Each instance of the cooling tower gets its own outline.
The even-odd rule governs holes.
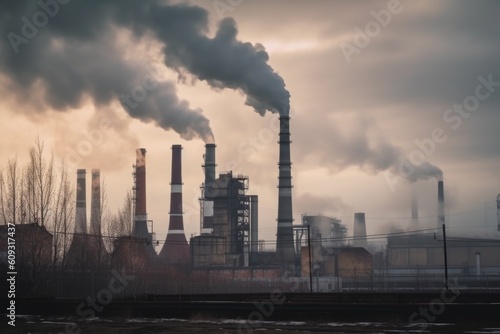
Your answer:
[[[444,200],[444,185],[443,181],[438,181],[438,228],[441,228],[444,223],[445,225],[445,214],[444,209],[445,205]]]
[[[158,257],[169,264],[177,264],[186,265],[190,264],[190,250],[185,235],[183,223],[182,187],[182,164],[181,159],[182,145],[172,145],[172,161],[171,182],[170,217],[169,226],[165,243]]]
[[[353,241],[353,245],[356,247],[367,247],[366,226],[365,217],[365,213],[355,213],[354,216]]]
[[[154,251],[151,235],[148,230],[147,222],[146,199],[146,149],[141,148],[136,150],[135,179],[135,195],[134,216],[133,237],[143,239],[150,250]]]
[[[500,231],[500,193],[497,197],[497,230]]]
[[[290,139],[290,127],[289,129],[290,116],[280,115],[279,119],[280,123],[279,144],[279,158],[278,167],[279,165],[278,188],[279,193],[278,204],[277,233],[277,246],[276,244],[277,260],[285,264],[292,264],[295,260],[293,237],[293,230],[292,191],[291,176]]]
[[[216,175],[216,161],[215,152],[216,144],[206,144],[205,149],[204,164],[203,166],[205,173],[203,200],[202,204],[203,206],[203,210],[202,233],[204,234],[213,232],[213,228],[214,210],[213,208],[214,204],[213,199],[216,195],[214,193],[215,189],[214,187]]]

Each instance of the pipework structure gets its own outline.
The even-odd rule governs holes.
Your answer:
[[[232,172],[227,172],[219,176],[214,185],[214,212],[213,235],[226,238],[225,250],[226,256],[226,264],[232,266],[242,266],[248,263],[250,220],[250,207],[249,196],[245,195],[248,188],[248,177],[243,175],[233,176]]]

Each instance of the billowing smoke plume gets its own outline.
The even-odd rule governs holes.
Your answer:
[[[415,182],[419,180],[427,180],[433,178],[437,179],[439,181],[443,181],[443,171],[439,167],[435,166],[430,163],[426,161],[422,162],[419,164],[414,164],[409,160],[400,155],[399,159],[391,169],[392,172],[411,182]]]
[[[344,119],[337,122],[330,119],[323,119],[319,123],[316,117],[304,117],[299,120],[301,126],[298,130],[301,141],[294,141],[294,147],[298,149],[300,154],[294,155],[305,164],[320,165],[326,167],[332,172],[339,172],[353,166],[357,166],[362,170],[372,174],[377,174],[383,172],[389,172],[392,177],[399,177],[411,183],[431,178],[442,179],[442,172],[439,167],[433,165],[427,161],[414,159],[412,154],[405,154],[404,150],[388,141],[384,136],[371,136],[370,134],[376,131],[374,121],[360,116],[347,123]],[[353,127],[348,129],[348,124]],[[316,148],[311,151],[311,147]]]
[[[317,196],[310,193],[305,193],[296,197],[294,204],[296,205],[296,210],[301,213],[318,214],[333,214],[343,212],[343,213],[347,212],[351,213],[353,211],[352,207],[345,203],[340,197],[334,196]]]
[[[267,111],[287,113],[289,109],[289,94],[282,79],[268,64],[268,54],[260,47],[236,40],[237,31],[234,21],[230,19],[222,20],[214,37],[208,38],[208,12],[200,7],[171,4],[158,0],[145,2],[129,0],[119,1],[104,0],[92,1],[43,0],[38,2],[24,1],[1,1],[0,6],[0,33],[3,37],[0,43],[0,67],[4,80],[8,81],[11,91],[20,101],[31,104],[32,110],[53,109],[63,111],[80,107],[89,99],[96,105],[106,105],[118,100],[129,115],[144,122],[151,122],[167,130],[172,129],[186,139],[198,137],[211,142],[213,138],[208,119],[199,110],[191,108],[188,102],[177,97],[175,84],[157,78],[148,65],[134,58],[134,43],[123,43],[123,30],[128,31],[136,42],[153,40],[162,44],[165,64],[182,75],[190,74],[216,88],[231,88],[246,94],[246,103],[262,115]]]

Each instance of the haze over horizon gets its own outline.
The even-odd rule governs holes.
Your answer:
[[[364,3],[345,1],[243,1],[222,7],[216,2],[189,1],[113,2],[71,2],[58,5],[58,10],[29,37],[23,35],[24,16],[30,23],[42,7],[35,3],[3,2],[0,6],[0,69],[1,112],[4,120],[1,124],[0,169],[15,155],[23,162],[38,134],[59,163],[67,160],[74,183],[77,168],[100,168],[106,183],[110,210],[115,211],[133,185],[132,174],[136,148],[146,147],[148,215],[154,222],[158,240],[164,240],[167,229],[170,193],[171,145],[183,145],[184,221],[186,236],[199,233],[199,186],[203,180],[202,161],[205,141],[217,143],[217,173],[230,170],[250,177],[250,193],[260,196],[260,239],[275,240],[277,208],[278,113],[291,113],[291,149],[295,224],[302,213],[322,213],[340,218],[352,234],[353,212],[366,212],[368,234],[387,232],[395,227],[405,229],[410,225],[411,185],[397,176],[402,173],[418,188],[421,223],[435,226],[437,211],[437,181],[442,171],[445,184],[447,226],[476,229],[497,230],[495,198],[500,191],[500,73],[498,40],[500,3],[486,0],[479,4],[463,1],[375,1]],[[414,171],[408,161],[419,166]]]

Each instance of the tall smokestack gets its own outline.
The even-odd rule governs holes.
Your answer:
[[[87,247],[88,243],[87,236],[87,227],[86,204],[86,169],[77,169],[77,176],[76,205],[74,234],[66,256],[68,264],[73,267],[84,269],[88,263],[87,258]]]
[[[439,180],[438,183],[438,228],[441,228],[444,223],[445,225],[445,218],[444,205],[445,207],[444,198],[444,184],[442,180]]]
[[[365,213],[355,213],[354,216],[353,241],[353,245],[356,247],[367,247],[366,226],[365,217]]]
[[[249,196],[250,204],[250,252],[256,254],[258,253],[258,196],[256,195],[251,195]]]
[[[291,176],[290,139],[290,129],[289,127],[290,117],[286,115],[280,115],[279,119],[280,123],[279,144],[279,180],[278,187],[279,195],[278,202],[277,235],[277,241],[276,250],[278,260],[284,263],[289,264],[293,263],[295,258],[293,239],[293,230],[292,191]]]
[[[100,169],[92,169],[91,203],[91,208],[90,231],[91,236],[99,236],[100,238],[101,232],[101,200],[100,177]]]
[[[216,175],[216,161],[215,152],[216,144],[206,144],[205,149],[204,165],[203,165],[205,173],[204,189],[203,198],[203,212],[202,233],[211,233],[213,229],[213,220],[214,212],[213,208],[214,187]]]
[[[411,213],[411,217],[412,223],[413,226],[417,225],[419,221],[418,220],[418,194],[416,189],[414,188],[412,191]]]
[[[108,259],[108,254],[103,242],[101,235],[101,219],[102,215],[101,200],[101,194],[100,169],[92,169],[91,198],[91,211],[89,244],[89,252],[92,257],[91,259],[94,264],[102,264]]]
[[[136,150],[135,179],[135,202],[134,223],[132,235],[137,238],[145,239],[148,248],[154,252],[151,235],[148,230],[147,223],[146,198],[146,149],[142,148]]]
[[[86,224],[87,226],[86,203],[86,169],[77,169],[77,182],[76,205],[76,216],[74,234],[85,234],[87,231]]]
[[[167,236],[165,243],[159,255],[160,258],[165,259],[168,264],[183,264],[185,265],[190,263],[190,250],[185,235],[183,224],[182,186],[182,163],[181,161],[182,145],[172,145],[172,152],[171,188],[170,211],[170,218]]]
[[[497,199],[497,230],[500,231],[500,194],[498,194]]]

